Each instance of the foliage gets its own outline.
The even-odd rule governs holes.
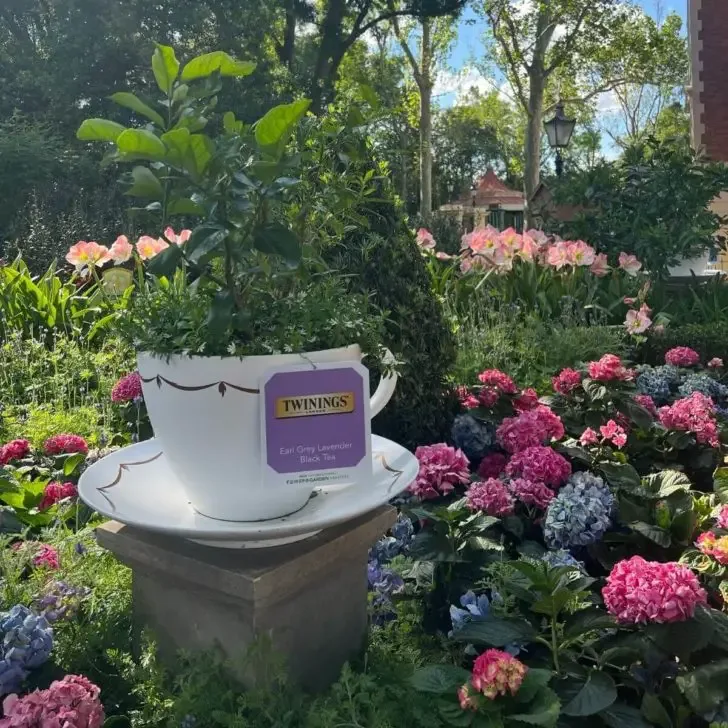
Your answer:
[[[728,361],[728,347],[726,343],[728,335],[728,327],[719,320],[704,323],[679,324],[666,328],[664,332],[652,333],[640,347],[640,356],[645,362],[659,364],[664,362],[664,353],[678,345],[686,345],[695,350],[700,354],[702,360],[706,361],[715,356]]]
[[[621,251],[636,254],[654,277],[666,277],[669,268],[684,259],[698,258],[723,243],[723,238],[717,234],[721,226],[720,217],[709,209],[710,202],[723,190],[728,188],[728,173],[723,164],[706,162],[681,141],[669,140],[662,142],[650,138],[626,151],[622,158],[613,163],[605,163],[590,171],[576,177],[559,195],[560,200],[578,206],[582,210],[573,221],[564,223],[559,228],[564,234],[577,237],[587,236],[599,249],[614,255]]]

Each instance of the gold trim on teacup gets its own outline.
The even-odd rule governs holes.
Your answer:
[[[385,470],[391,473],[396,474],[386,493],[390,493],[395,486],[400,477],[403,475],[404,471],[393,468],[387,463],[385,456],[381,453],[374,453],[374,457],[380,461]]]
[[[181,391],[199,391],[208,389],[213,387],[217,387],[218,391],[223,398],[228,388],[234,389],[241,392],[249,394],[259,394],[260,390],[255,388],[249,388],[243,387],[224,381],[213,382],[203,385],[182,385],[172,381],[163,376],[158,374],[148,378],[143,377],[140,373],[141,382],[148,383],[156,382],[158,388],[161,388],[163,382]]]

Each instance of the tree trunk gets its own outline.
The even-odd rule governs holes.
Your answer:
[[[406,127],[403,126],[400,132],[401,164],[401,197],[406,208],[408,200],[408,161],[407,157],[408,151],[408,142],[407,138]]]
[[[346,49],[342,49],[343,43],[343,22],[346,15],[346,0],[329,0],[325,16],[321,28],[321,38],[311,83],[311,111],[316,114],[320,114],[331,99],[336,71]]]
[[[279,48],[278,55],[279,59],[289,70],[293,70],[293,62],[295,46],[296,18],[295,0],[285,0],[284,6],[285,14],[285,21],[283,41]]]
[[[526,206],[524,223],[527,229],[534,225],[531,209],[531,202],[540,181],[541,143],[545,79],[540,69],[533,69],[530,74],[530,81],[528,115],[525,144],[525,162],[524,189]]]
[[[433,84],[432,79],[432,46],[430,20],[423,18],[422,23],[420,89],[420,212],[425,225],[429,226],[432,215],[432,128],[431,101]]]

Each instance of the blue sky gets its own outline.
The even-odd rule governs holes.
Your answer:
[[[483,49],[482,38],[485,27],[484,22],[469,8],[465,13],[460,23],[457,40],[453,47],[448,62],[452,71],[456,73],[472,65],[474,60],[483,59]],[[675,11],[683,18],[684,28],[686,29],[687,0],[636,0],[637,4],[643,7],[646,11],[655,16],[659,5],[663,15]],[[449,106],[454,103],[456,96],[456,91],[438,94],[438,103],[442,106]],[[444,77],[441,84],[446,88],[451,88],[456,84]]]

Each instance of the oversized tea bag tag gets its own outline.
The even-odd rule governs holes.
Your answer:
[[[265,483],[275,487],[297,486],[307,481],[314,488],[322,485],[351,483],[366,480],[372,476],[369,371],[360,362],[348,361],[323,364],[305,364],[272,368],[262,377],[260,388],[262,397],[261,408],[262,476]]]

